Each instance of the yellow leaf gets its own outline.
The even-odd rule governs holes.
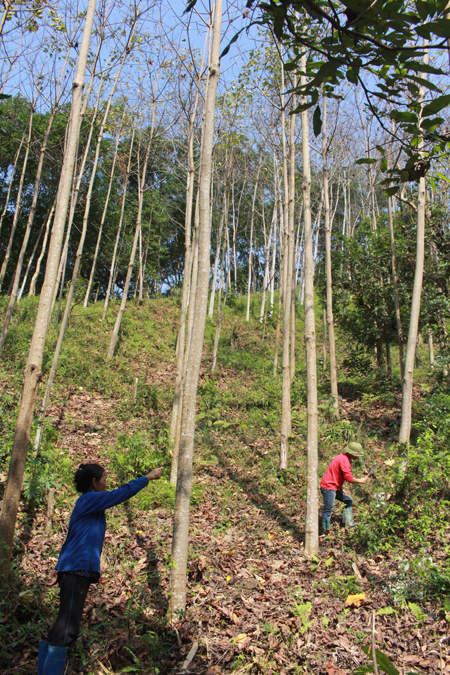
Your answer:
[[[33,591],[29,590],[26,590],[18,594],[22,602],[26,604],[31,604],[35,601],[35,597]]]
[[[395,462],[395,460],[393,459],[389,459],[391,460],[387,460],[383,463],[387,466],[393,466]]]
[[[230,581],[231,577],[230,575],[227,575],[226,580],[228,583]]]
[[[243,633],[239,634],[234,638],[234,639],[237,644],[238,644],[242,642],[247,638],[247,634]]]
[[[233,551],[228,551],[224,553],[226,554],[225,555],[229,556],[233,556],[235,552]]]
[[[366,596],[364,592],[357,594],[348,596],[345,602],[345,605],[350,606],[358,607],[362,604],[364,603],[365,599]]]
[[[274,534],[270,533],[268,533],[268,537],[270,540],[274,538],[275,536]]]

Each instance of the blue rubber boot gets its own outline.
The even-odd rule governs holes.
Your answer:
[[[49,645],[47,656],[43,670],[42,675],[64,675],[67,651],[68,647],[58,647]]]
[[[48,642],[40,642],[39,644],[38,661],[38,675],[43,675],[43,671],[48,652],[49,644]]]

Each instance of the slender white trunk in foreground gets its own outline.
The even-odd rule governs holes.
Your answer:
[[[420,313],[420,304],[423,278],[424,260],[425,218],[426,196],[426,184],[425,177],[420,177],[418,188],[417,222],[416,239],[416,261],[409,328],[404,371],[402,394],[402,409],[399,443],[409,443],[411,427],[412,392],[413,386],[413,376],[419,319]],[[420,111],[419,118],[419,125],[422,115],[423,104],[425,93],[425,87],[421,85],[419,96]],[[428,63],[428,52],[426,51],[423,58],[424,63]],[[424,147],[422,138],[419,145],[419,152]]]
[[[423,279],[424,261],[425,237],[426,177],[420,177],[418,187],[417,221],[416,238],[416,261],[408,337],[406,351],[402,393],[402,407],[399,443],[409,443],[411,428],[413,377],[420,311],[420,305]],[[425,91],[425,87],[421,85],[419,96],[420,111],[419,118],[419,126],[421,121]],[[423,58],[424,63],[428,63],[428,51],[425,51]],[[423,147],[423,138],[419,144],[419,152]],[[424,41],[425,47],[428,41]]]
[[[200,163],[199,204],[199,260],[197,286],[195,296],[195,316],[194,331],[189,348],[189,354],[185,380],[177,481],[175,504],[172,548],[171,589],[169,615],[173,616],[176,611],[184,611],[186,603],[187,564],[190,498],[192,481],[192,471],[197,389],[203,346],[207,309],[210,263],[210,191],[216,93],[219,74],[219,63],[222,8],[222,0],[215,1],[214,29],[209,70],[209,84],[207,97],[205,101],[205,120],[203,130],[203,144]]]
[[[290,151],[289,174],[285,174],[285,205],[287,202],[287,217],[284,241],[285,261],[283,304],[283,345],[282,368],[282,400],[280,446],[280,469],[286,469],[288,461],[288,439],[291,432],[291,392],[290,349],[293,275],[294,261],[294,218],[295,196],[295,145],[294,136],[296,115],[290,115]],[[281,85],[284,92],[284,77]],[[295,109],[295,96],[292,104]]]
[[[305,244],[305,335],[306,357],[307,401],[307,478],[305,541],[305,554],[309,556],[317,555],[319,542],[318,521],[318,412],[317,389],[315,319],[314,308],[314,271],[310,193],[311,189],[311,179],[309,141],[308,112],[303,110],[302,117],[303,192]],[[306,51],[301,56],[301,70],[306,73]],[[301,79],[303,85],[306,81],[306,77],[302,74]]]

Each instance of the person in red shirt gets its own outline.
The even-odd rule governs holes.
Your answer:
[[[335,499],[337,499],[345,504],[343,515],[344,523],[346,527],[354,527],[355,523],[353,522],[352,507],[353,502],[352,497],[342,490],[344,482],[364,484],[368,481],[368,477],[357,479],[353,477],[351,467],[351,459],[362,456],[362,446],[356,442],[352,442],[347,445],[344,453],[337,455],[331,462],[321,482],[320,487],[324,502],[322,520],[323,532],[326,533],[330,528],[330,521],[334,506]]]

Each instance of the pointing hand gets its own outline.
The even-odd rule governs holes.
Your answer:
[[[164,467],[159,467],[161,468],[154,469],[146,475],[149,481],[152,480],[156,480],[161,478],[161,473]]]

